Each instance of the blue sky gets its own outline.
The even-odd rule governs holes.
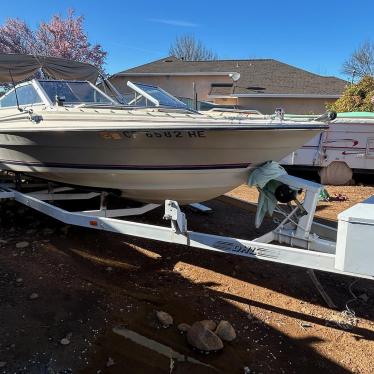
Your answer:
[[[57,13],[65,15],[68,8],[74,8],[79,15],[84,15],[86,28],[91,41],[100,43],[108,53],[106,70],[112,73],[157,59],[168,55],[169,46],[176,36],[188,33],[194,35],[217,53],[221,59],[273,58],[319,74],[341,76],[341,66],[345,59],[365,40],[374,40],[374,1],[333,0],[293,1],[241,1],[178,1],[160,0],[156,1],[134,0],[129,1],[65,0],[56,1],[38,0],[28,0],[7,1],[3,0],[1,4],[0,19],[1,24],[9,17],[19,17],[35,27],[41,20],[48,20],[52,15]]]

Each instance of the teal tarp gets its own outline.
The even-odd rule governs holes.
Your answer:
[[[374,118],[374,112],[346,112],[342,113],[338,113],[337,115],[337,118]]]
[[[287,173],[284,168],[274,161],[270,161],[259,167],[254,170],[250,175],[248,181],[248,186],[255,186],[258,188],[260,195],[259,193],[258,205],[256,214],[255,223],[256,228],[259,228],[267,212],[271,217],[277,204],[277,200],[274,195],[275,190],[281,183],[275,180],[274,179],[282,175],[288,174]]]
[[[364,118],[374,119],[374,112],[344,112],[340,113],[337,113],[337,118],[347,118],[366,119]],[[305,115],[289,114],[285,114],[284,118],[287,119],[294,119],[309,121],[313,120],[320,116],[321,115]]]

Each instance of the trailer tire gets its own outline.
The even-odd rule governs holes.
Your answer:
[[[353,173],[352,169],[344,162],[334,161],[327,166],[320,169],[319,172],[320,180],[321,184],[328,185],[348,185],[352,182]]]

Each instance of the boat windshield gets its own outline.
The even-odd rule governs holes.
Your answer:
[[[66,104],[114,104],[112,100],[102,93],[92,85],[86,81],[67,81],[45,80],[39,80],[40,84],[49,98],[54,103],[57,101],[62,101]]]
[[[187,109],[187,105],[159,87],[147,84],[139,83],[135,83],[128,81],[127,86],[133,91],[130,93],[126,93],[122,96],[127,105],[136,106],[154,106],[159,107],[159,106],[176,108],[181,109]]]

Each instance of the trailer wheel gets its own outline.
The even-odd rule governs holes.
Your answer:
[[[320,180],[321,184],[328,185],[345,185],[349,184],[352,180],[353,174],[352,170],[345,162],[335,161],[331,163],[326,167],[324,167],[319,170]]]

